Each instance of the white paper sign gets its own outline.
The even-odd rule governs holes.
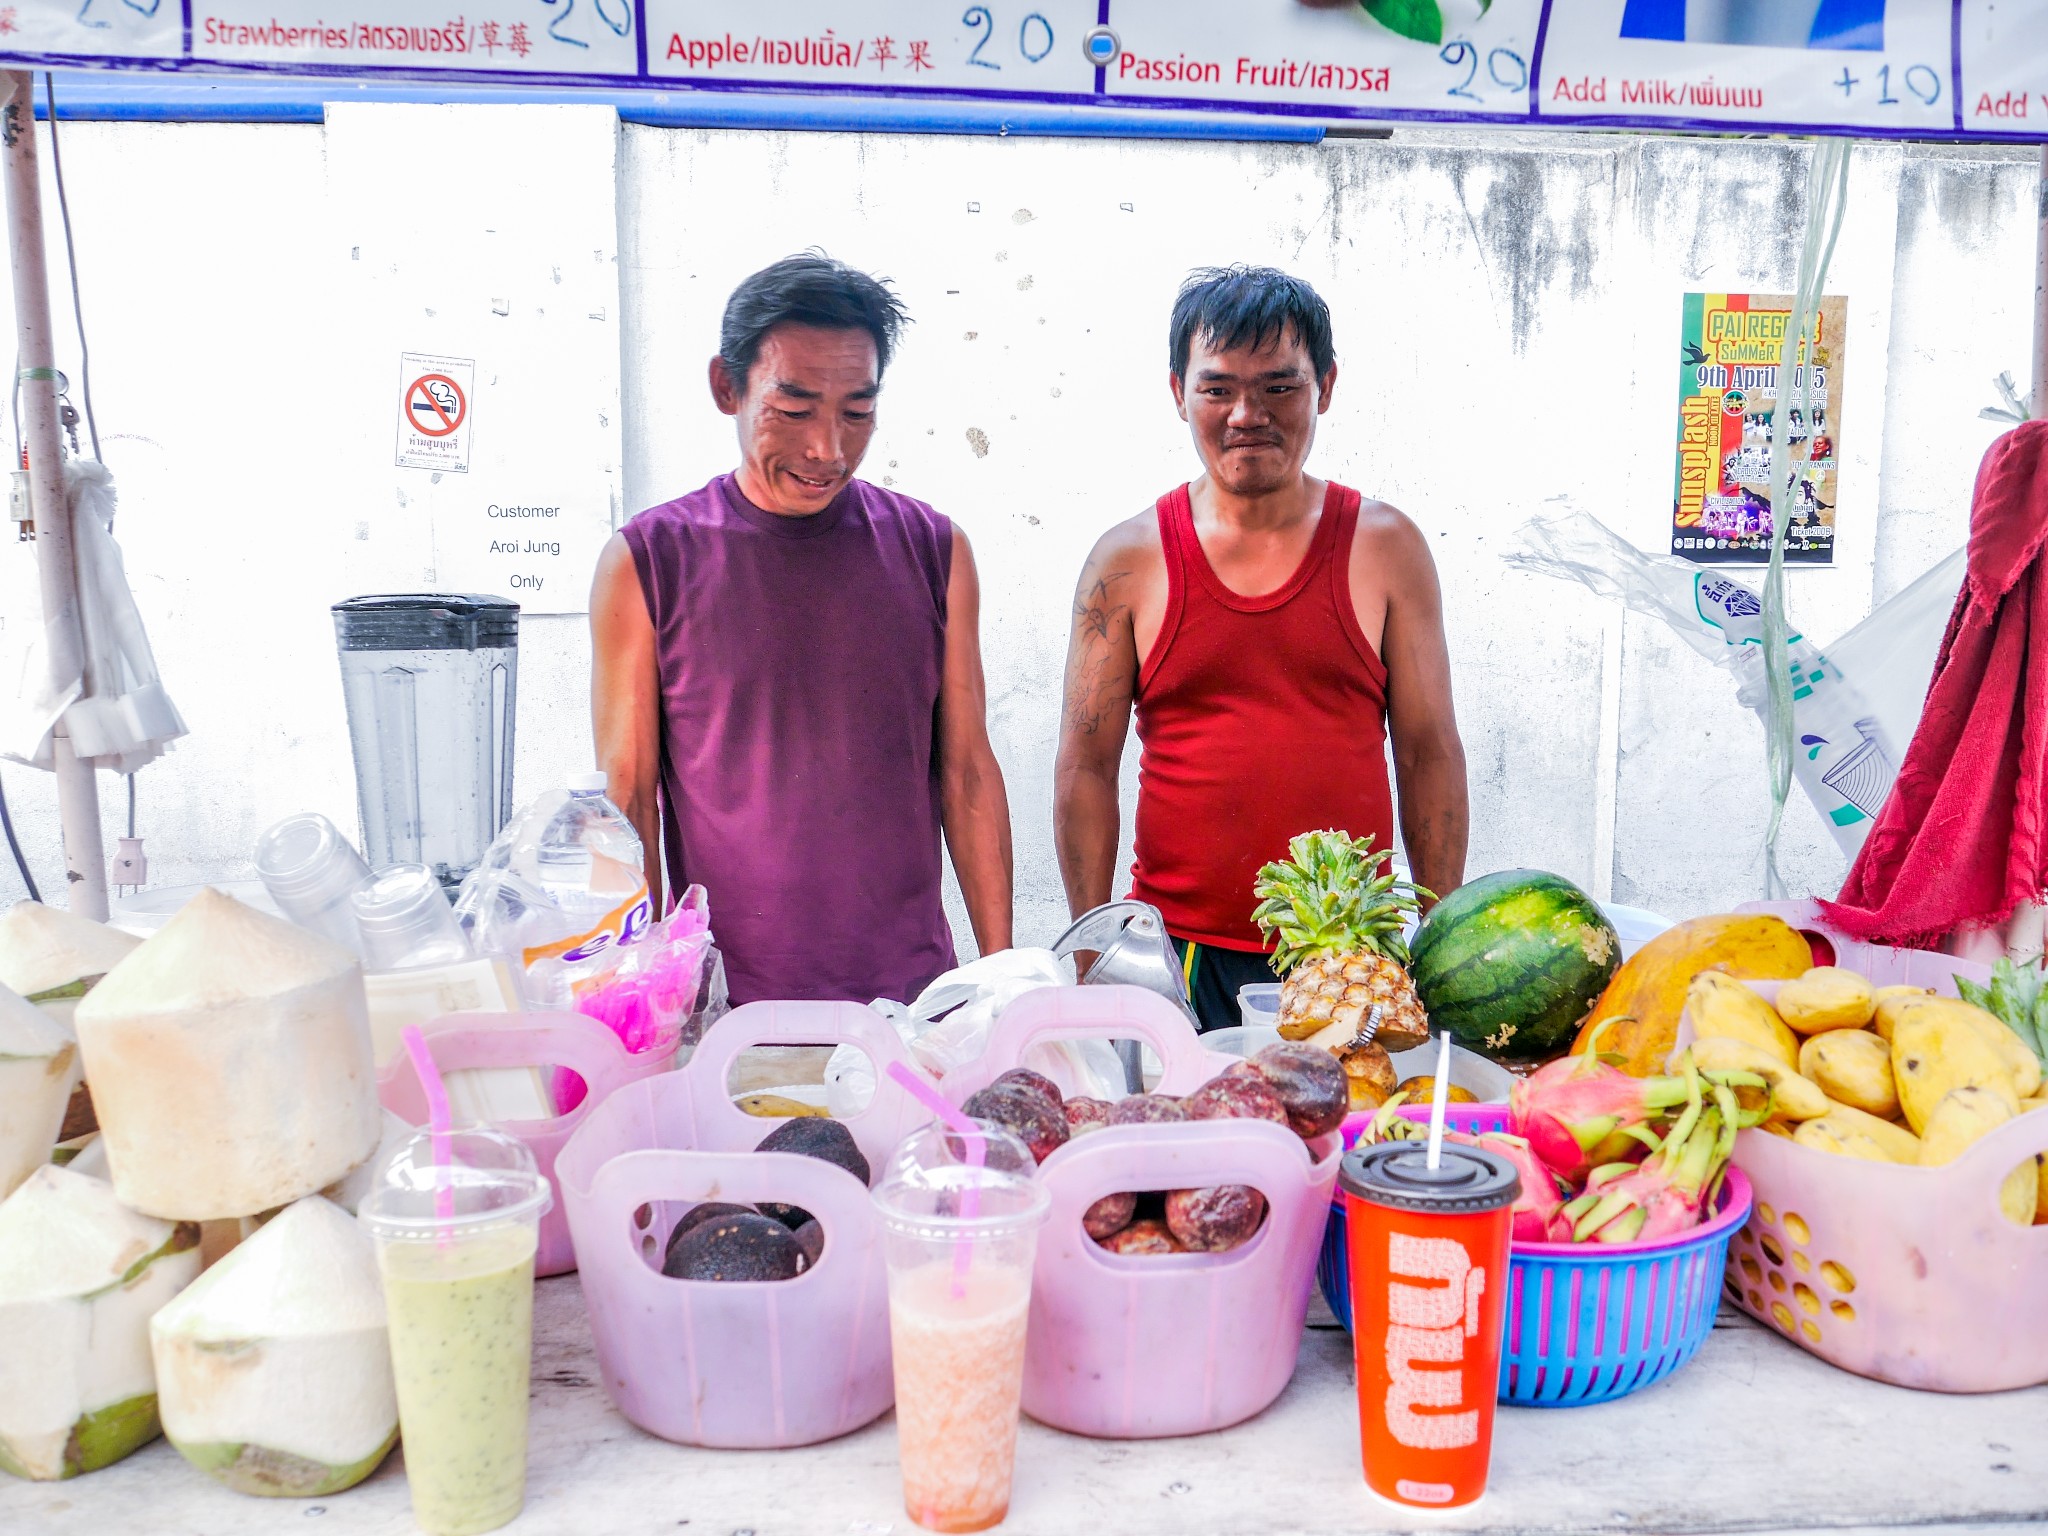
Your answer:
[[[475,373],[474,360],[405,352],[401,354],[396,463],[400,468],[467,473]]]
[[[1966,129],[2048,137],[2048,0],[1963,0],[1959,32],[1964,80],[1963,119]]]
[[[0,50],[33,54],[109,58],[176,59],[183,54],[182,13],[179,0],[79,0],[75,3],[59,3],[55,0],[18,0],[0,5]]]

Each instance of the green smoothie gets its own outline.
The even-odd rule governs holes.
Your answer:
[[[536,1230],[525,1222],[437,1239],[379,1243],[405,1464],[416,1522],[428,1536],[474,1536],[509,1523],[522,1509],[525,1477]]]

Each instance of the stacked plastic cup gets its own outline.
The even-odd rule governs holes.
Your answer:
[[[375,1241],[385,1294],[405,1465],[416,1523],[429,1536],[472,1536],[504,1526],[521,1512],[524,1500],[535,1262],[540,1218],[552,1203],[550,1188],[523,1143],[486,1126],[417,1133],[393,1154],[358,1213]]]
[[[1005,1519],[1010,1499],[1036,1241],[1051,1204],[1028,1147],[1005,1129],[977,1122],[972,1132],[935,1124],[910,1135],[894,1153],[872,1193],[884,1230],[899,1443],[906,1511],[920,1527],[946,1533],[983,1531]]]

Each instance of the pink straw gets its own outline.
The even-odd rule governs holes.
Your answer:
[[[434,1159],[438,1168],[447,1169],[451,1159],[449,1135],[453,1123],[444,1082],[418,1025],[408,1025],[401,1030],[401,1040],[413,1065],[427,1101]],[[452,1187],[445,1176],[439,1180],[436,1197],[436,1216],[445,1222],[453,1216]]]
[[[986,1166],[986,1136],[978,1125],[900,1062],[892,1062],[887,1069],[889,1075],[965,1140],[968,1166],[979,1171]],[[952,1293],[955,1299],[963,1298],[971,1256],[971,1239],[963,1235],[956,1249]],[[973,1221],[979,1214],[979,1188],[971,1185],[962,1194],[960,1214],[963,1220]]]

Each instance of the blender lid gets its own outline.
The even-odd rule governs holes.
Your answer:
[[[487,649],[517,647],[519,604],[506,598],[480,594],[409,593],[358,596],[331,605],[342,650]]]

